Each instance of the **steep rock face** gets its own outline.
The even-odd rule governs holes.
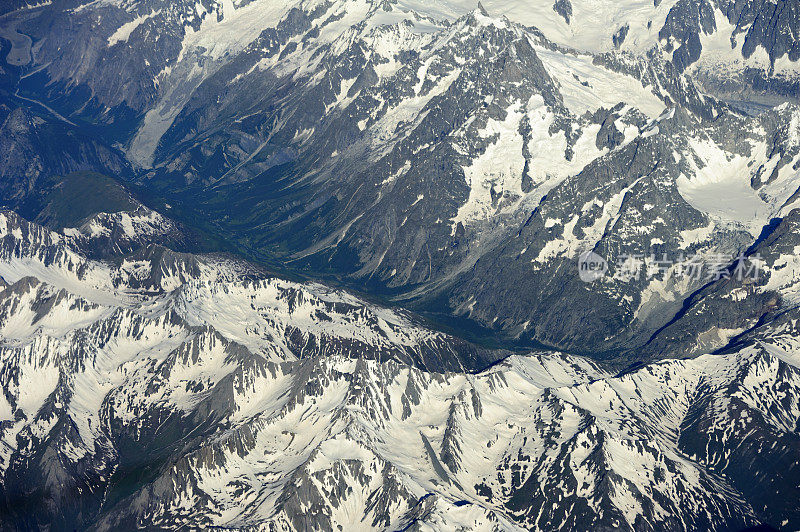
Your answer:
[[[36,185],[36,178],[41,170],[41,164],[38,160],[38,154],[33,144],[26,136],[31,133],[34,126],[33,118],[22,109],[17,109],[5,117],[2,127],[4,161],[3,196],[11,198],[23,195]]]
[[[712,34],[716,29],[713,5],[709,2],[704,0],[697,2],[689,0],[679,0],[669,12],[666,19],[664,27],[659,32],[659,39],[666,41],[666,52],[672,52],[672,59],[678,69],[683,70],[700,59],[702,51],[700,36]]]
[[[46,68],[23,80],[23,87],[45,98],[51,106],[62,110],[64,115],[71,114],[108,126],[105,132],[115,140],[124,139],[127,132],[153,103],[158,93],[162,70],[181,54],[181,43],[188,33],[199,27],[202,9],[197,13],[192,2],[156,2],[131,2],[124,5],[111,2],[103,2],[92,5],[86,2],[60,2],[52,8],[26,10],[7,19],[15,22],[16,30],[26,34],[39,44],[35,54],[36,63],[47,64]],[[209,9],[214,12],[219,8],[210,3]]]
[[[647,336],[668,322],[693,292],[714,279],[712,262],[725,260],[717,269],[727,268],[751,246],[770,220],[796,212],[798,146],[795,134],[785,134],[786,128],[795,128],[798,115],[795,109],[785,107],[755,119],[724,117],[698,135],[687,115],[674,111],[649,124],[642,135],[584,168],[582,172],[554,188],[507,243],[481,258],[473,269],[453,286],[453,305],[475,317],[485,305],[481,322],[496,320],[500,327],[514,328],[525,322],[534,331],[533,336],[553,345],[590,346],[601,350],[609,346],[646,342]],[[587,284],[578,276],[578,255],[592,250],[609,261],[609,274],[598,282]],[[703,275],[675,275],[675,270],[691,259],[703,265]],[[502,280],[490,273],[503,269]],[[635,274],[626,279],[625,270],[633,268]]]
[[[733,263],[720,279],[706,284],[689,298],[679,313],[650,339],[643,352],[659,355],[669,351],[679,351],[689,354],[698,354],[705,351],[728,348],[730,343],[734,346],[749,341],[771,327],[785,328],[796,311],[798,274],[795,254],[798,247],[797,237],[798,211],[792,211],[787,217],[774,220],[773,226],[759,243],[748,250],[746,259]],[[752,262],[760,267],[752,275],[740,276],[738,270],[750,271]]]
[[[730,0],[723,0],[718,3],[718,7],[731,23],[736,25],[736,33],[745,33],[744,42],[742,46],[742,54],[746,59],[754,54],[759,46],[765,50],[773,63],[786,56],[790,61],[797,61],[800,57],[800,46],[797,40],[797,29],[800,22],[800,11],[798,4],[790,1],[776,2],[757,1],[751,2],[738,2]]]
[[[67,125],[47,120],[21,107],[17,107],[6,116],[0,128],[0,151],[0,193],[2,205],[18,207],[30,197],[48,186],[49,178],[82,170],[99,170],[114,175],[126,174],[127,163],[121,155],[95,139],[79,132]]]

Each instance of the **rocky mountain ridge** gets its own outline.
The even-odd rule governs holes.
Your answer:
[[[238,250],[313,278],[328,278],[438,316],[469,321],[510,343],[549,345],[569,351],[615,353],[640,345],[670,321],[700,284],[629,283],[587,293],[574,268],[579,253],[592,249],[614,264],[624,254],[700,255],[702,261],[725,253],[733,258],[750,247],[768,225],[792,211],[797,188],[797,110],[790,103],[752,118],[707,93],[709,81],[699,73],[727,36],[748,43],[716,57],[731,69],[765,53],[772,64],[795,65],[791,2],[726,4],[703,1],[629,2],[594,11],[576,0],[526,11],[516,4],[415,3],[350,0],[279,3],[264,1],[192,4],[148,2],[59,3],[6,16],[39,42],[32,66],[22,68],[18,88],[57,110],[78,129],[87,122],[124,148],[139,186],[184,214],[180,219],[235,243]],[[73,155],[78,149],[61,154],[106,173],[129,172],[97,160]],[[720,190],[736,191],[729,207],[718,208],[713,200]],[[12,139],[12,152],[28,145]],[[584,299],[597,315],[580,310]],[[113,75],[124,64],[128,76]],[[44,166],[36,175],[57,172]]]
[[[477,373],[425,371],[455,353],[456,341],[411,325],[396,313],[361,304],[343,294],[266,279],[239,263],[165,253],[156,261],[127,259],[115,269],[80,257],[67,236],[55,234],[6,212],[0,218],[0,273],[6,286],[0,293],[0,432],[4,445],[0,460],[4,528],[160,529],[218,527],[228,530],[330,529],[355,525],[372,529],[575,529],[737,529],[762,523],[791,529],[797,521],[795,485],[800,388],[795,319],[786,319],[726,353],[653,363],[618,375],[586,359],[554,353],[516,355]]]
[[[442,530],[742,530],[754,527],[800,529],[798,498],[800,209],[797,0],[592,0],[523,1],[277,0],[55,0],[36,5],[19,2],[0,7],[0,445],[0,529]],[[316,282],[288,280],[218,249],[231,250]]]

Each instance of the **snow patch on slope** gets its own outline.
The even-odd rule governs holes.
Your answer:
[[[161,13],[161,9],[157,10],[152,10],[151,13],[142,15],[129,22],[124,24],[113,33],[108,39],[108,47],[113,46],[119,43],[127,41],[134,30],[143,24],[148,20],[155,17]]]

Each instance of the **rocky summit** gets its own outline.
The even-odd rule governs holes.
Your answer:
[[[204,0],[8,0],[0,6],[0,530],[497,530],[800,530],[800,2],[794,0]]]

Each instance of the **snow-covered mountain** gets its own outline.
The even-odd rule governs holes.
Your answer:
[[[574,261],[583,250],[593,249],[614,263],[621,254],[659,254],[737,255],[748,249],[771,221],[791,211],[798,187],[797,108],[787,103],[756,117],[743,116],[700,90],[693,74],[659,51],[580,51],[550,39],[545,31],[491,15],[488,8],[428,14],[402,5],[337,2],[322,6],[307,3],[285,15],[229,59],[207,50],[229,46],[215,37],[225,23],[197,31],[195,53],[218,60],[197,71],[198,59],[184,54],[168,75],[185,64],[198,78],[175,73],[177,82],[197,84],[165,91],[129,141],[128,155],[151,168],[140,179],[173,202],[199,204],[219,232],[305,271],[336,276],[429,310],[465,317],[506,336],[582,352],[615,351],[643,342],[667,323],[702,282],[662,287],[666,279],[589,289],[576,276]],[[716,202],[721,190],[730,195],[728,206]]]
[[[0,480],[2,528],[165,529],[218,527],[227,530],[329,530],[338,528],[454,530],[740,529],[762,523],[788,529],[800,526],[797,486],[800,409],[800,369],[795,318],[785,320],[726,353],[658,362],[619,375],[583,358],[551,353],[513,356],[479,373],[429,371],[469,359],[464,343],[416,325],[410,317],[371,305],[341,292],[273,279],[244,263],[219,257],[180,255],[161,249],[135,254],[113,264],[89,260],[78,251],[80,237],[52,232],[5,211],[0,217],[0,339]],[[473,352],[473,368],[485,367],[490,359]]]
[[[573,338],[579,313],[535,325],[545,308],[585,298],[571,265],[583,248],[626,253],[696,251],[737,254],[752,245],[764,226],[791,209],[796,183],[796,108],[784,106],[752,119],[738,115],[722,99],[751,104],[797,101],[797,89],[780,72],[796,73],[796,2],[624,1],[513,2],[320,0],[289,2],[266,0],[191,3],[145,0],[127,2],[61,2],[5,15],[3,28],[32,37],[31,63],[18,70],[17,93],[41,101],[79,129],[86,121],[121,148],[138,169],[139,183],[258,257],[270,257],[316,276],[325,275],[437,312],[468,318],[507,337],[529,338],[562,348],[614,350],[631,339],[608,330],[610,324],[644,338],[654,333],[698,286],[671,287],[656,302],[651,285],[628,286],[592,296],[605,319],[592,319],[584,334]],[[761,98],[731,95],[723,86],[750,87],[731,78],[733,70],[757,84]],[[731,208],[714,205],[719,190],[736,191]],[[105,159],[80,161],[109,173]],[[505,291],[521,289],[519,297],[505,297]],[[68,153],[91,151],[82,144]]]
[[[0,5],[0,292],[0,529],[445,530],[741,530],[760,525],[789,530],[799,529],[800,347],[798,341],[800,214],[799,5],[796,0],[431,0],[56,0]],[[608,271],[587,283],[577,264],[590,251]],[[281,267],[288,280],[220,249]]]
[[[163,231],[173,231],[172,222],[152,212],[141,212],[102,214],[91,219],[82,229],[66,229],[60,234],[26,221],[10,211],[2,213],[3,263],[0,269],[10,301],[7,315],[19,318],[24,307],[29,306],[31,322],[18,331],[12,322],[3,327],[3,338],[23,340],[45,327],[36,311],[46,297],[49,305],[94,309],[89,319],[111,319],[103,333],[115,336],[124,332],[110,330],[118,326],[116,311],[183,326],[186,330],[205,327],[225,334],[267,360],[281,361],[312,356],[341,355],[393,360],[435,370],[460,370],[480,368],[494,361],[490,353],[443,334],[429,332],[407,315],[370,305],[344,293],[333,291],[320,285],[303,285],[268,277],[253,266],[217,255],[197,256],[178,253],[146,242],[130,254],[118,253],[107,262],[88,259],[86,250],[94,250],[99,240],[105,249],[127,249],[130,235],[123,230],[115,235],[119,223],[141,238],[148,238],[143,226],[155,241]],[[110,234],[124,244],[112,247],[105,244]]]

